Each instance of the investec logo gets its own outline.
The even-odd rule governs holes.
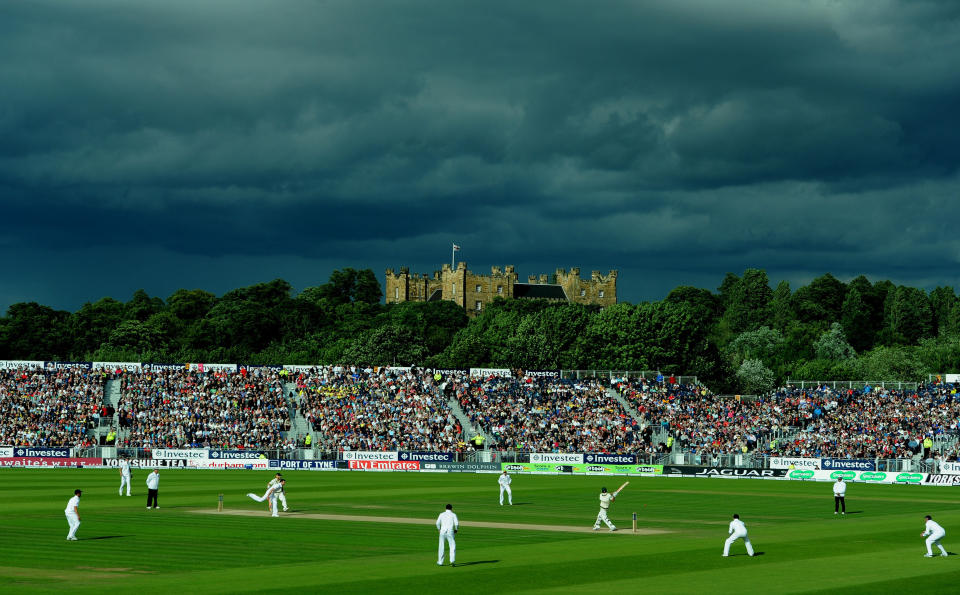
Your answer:
[[[572,464],[583,464],[583,454],[563,453],[531,453],[530,458],[530,463],[549,463]]]
[[[398,455],[396,451],[375,452],[367,451],[343,451],[343,460],[372,461],[394,461],[398,460]]]
[[[824,458],[823,461],[823,467],[836,469],[865,470],[872,470],[873,463],[868,461]]]
[[[635,456],[629,455],[603,454],[596,455],[592,454],[588,454],[584,456],[585,463],[619,464],[635,464]]]

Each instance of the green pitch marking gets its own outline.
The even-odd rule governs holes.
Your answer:
[[[745,582],[773,592],[906,592],[923,588],[953,590],[960,573],[960,557],[923,559],[923,515],[930,514],[948,530],[944,543],[949,552],[960,552],[960,489],[852,484],[847,494],[847,517],[834,517],[831,484],[750,480],[635,478],[615,501],[609,516],[622,532],[629,533],[632,512],[637,512],[639,528],[671,532],[623,539],[622,535],[589,531],[596,517],[600,487],[615,488],[619,478],[515,475],[514,506],[499,506],[495,475],[284,471],[291,514],[272,519],[264,506],[245,497],[246,492],[262,493],[273,473],[245,471],[161,471],[160,510],[146,510],[145,472],[134,473],[134,497],[118,496],[119,476],[115,470],[6,470],[0,470],[0,590],[22,593],[49,592],[240,593],[244,592],[449,593],[453,585],[483,593],[672,592],[743,593]],[[430,524],[380,522],[377,518],[430,520],[449,502],[465,524],[457,537],[458,567],[436,567],[437,532]],[[729,518],[736,511],[746,523],[758,557],[747,558],[741,541],[732,546],[730,559],[720,556]],[[66,542],[65,505],[74,488],[82,488],[80,542]],[[220,492],[224,494],[225,514],[196,514],[215,510]],[[573,527],[583,531],[544,531],[537,526]]]

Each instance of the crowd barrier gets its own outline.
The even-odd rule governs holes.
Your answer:
[[[839,478],[852,482],[946,486],[960,486],[960,462],[942,462],[941,473],[878,470],[876,461],[868,459],[802,458],[772,458],[765,467],[745,467],[696,465],[648,464],[635,455],[596,453],[525,453],[524,460],[502,461],[462,461],[459,453],[412,451],[346,451],[338,453],[322,453],[324,458],[307,458],[302,451],[288,452],[292,457],[267,456],[266,452],[232,450],[159,448],[155,449],[134,449],[137,456],[125,456],[132,469],[168,468],[208,470],[307,470],[330,471],[340,470],[429,472],[516,473],[567,475],[620,475],[648,477],[724,478],[731,479],[770,479],[794,481],[835,481]],[[0,467],[41,468],[119,468],[124,449],[97,447],[82,449],[21,446],[0,446]]]

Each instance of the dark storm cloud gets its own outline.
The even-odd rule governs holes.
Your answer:
[[[316,284],[337,266],[437,268],[455,238],[475,269],[516,262],[523,276],[563,266],[620,270],[624,299],[655,299],[679,283],[717,287],[725,271],[755,266],[799,284],[828,270],[843,278],[863,274],[926,286],[953,283],[960,245],[953,237],[958,182],[960,105],[960,9],[955,2],[432,2],[232,2],[7,2],[0,9],[0,245],[9,259],[32,259],[56,278],[76,254],[149,260],[163,278],[131,277],[128,282],[160,294],[195,281],[182,270],[204,261],[210,290],[220,290],[285,274],[298,286]],[[27,298],[72,308],[85,298],[74,283],[67,298],[54,282],[9,270],[4,273],[0,305]],[[87,286],[87,300],[127,290],[116,284]],[[262,268],[261,277],[237,273]]]

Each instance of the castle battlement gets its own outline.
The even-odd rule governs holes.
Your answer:
[[[605,307],[617,303],[616,291],[617,271],[612,269],[606,276],[594,270],[590,279],[581,279],[579,266],[569,269],[557,268],[553,276],[545,274],[529,275],[526,283],[520,282],[518,273],[513,265],[491,267],[489,275],[478,275],[469,270],[466,262],[460,261],[454,269],[450,264],[445,264],[431,275],[416,273],[411,274],[408,267],[400,267],[396,273],[392,268],[386,269],[386,303],[395,303],[410,301],[430,301],[443,300],[455,302],[471,315],[477,315],[496,298],[542,299],[571,302]]]

